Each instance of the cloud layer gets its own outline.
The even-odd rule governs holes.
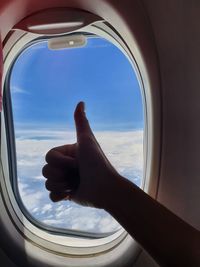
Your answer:
[[[68,143],[75,143],[75,133],[62,131],[36,131],[24,130],[16,132],[17,170],[18,168],[18,185],[20,194],[23,202],[27,210],[38,220],[46,224],[57,227],[76,230],[85,231],[93,233],[105,233],[114,231],[121,226],[107,213],[103,210],[93,209],[95,208],[82,207],[72,202],[64,201],[57,203],[52,203],[48,197],[48,193],[45,189],[44,184],[45,180],[40,172],[45,163],[44,159],[46,153],[50,148]],[[140,185],[143,173],[143,131],[116,132],[108,131],[103,132],[96,132],[96,137],[106,155],[118,172],[138,185]]]

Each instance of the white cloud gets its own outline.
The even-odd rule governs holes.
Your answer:
[[[56,208],[56,212],[59,212],[64,210],[65,208],[65,206],[64,205],[60,205]]]
[[[39,211],[39,208],[37,207],[32,209],[32,213],[35,213]]]
[[[31,94],[27,91],[26,91],[23,89],[17,86],[11,85],[11,92],[14,93],[27,94]]]
[[[39,220],[50,225],[63,228],[101,233],[114,231],[120,227],[118,223],[105,211],[92,208],[78,206],[77,204],[66,201],[55,203],[49,202],[48,193],[45,189],[44,184],[44,179],[40,171],[45,163],[44,157],[47,151],[53,147],[69,143],[75,142],[75,132],[51,131],[47,130],[41,131],[36,131],[24,130],[17,133],[16,147],[17,151],[19,190],[24,204],[30,212]],[[143,131],[117,132],[106,132],[96,132],[96,137],[108,158],[116,169],[123,175],[135,182],[139,183],[142,177],[143,159]]]
[[[43,214],[52,210],[53,207],[52,204],[48,203],[49,204],[46,204],[42,207],[41,214]]]
[[[36,175],[38,176],[33,177],[34,179],[39,180],[44,180],[45,179],[44,176],[40,175]]]
[[[35,188],[30,189],[28,184],[23,183],[19,182],[21,183],[18,183],[19,187],[19,191],[24,204],[27,208],[30,211],[35,210],[35,209],[40,207],[42,199],[43,199],[44,192],[42,192],[38,191],[38,192],[33,189]]]
[[[57,226],[58,222],[56,219],[42,219],[42,222],[49,225],[53,226]]]

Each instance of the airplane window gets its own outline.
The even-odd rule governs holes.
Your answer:
[[[96,137],[111,162],[121,174],[140,186],[143,178],[143,141],[144,123],[143,104],[141,90],[133,66],[121,50],[109,41],[97,36],[87,36],[87,44],[81,47],[52,50],[48,48],[48,40],[38,40],[28,45],[17,57],[11,69],[9,82],[14,128],[14,135],[16,147],[16,177],[14,177],[15,189],[15,194],[28,214],[37,222],[56,228],[79,231],[95,234],[108,234],[120,229],[120,225],[107,213],[103,210],[79,206],[72,202],[64,201],[57,203],[52,203],[44,186],[45,179],[41,173],[45,155],[50,148],[67,143],[74,143],[76,139],[73,117],[73,112],[77,103],[81,101],[85,101],[87,114]]]

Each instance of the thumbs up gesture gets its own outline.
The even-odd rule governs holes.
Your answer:
[[[106,204],[111,196],[112,189],[117,180],[121,179],[119,175],[110,163],[104,154],[91,129],[85,113],[84,103],[80,102],[75,109],[74,116],[76,128],[77,139],[77,143],[73,144],[69,144],[54,148],[49,151],[46,156],[46,160],[47,164],[43,167],[43,175],[47,178],[46,183],[46,187],[50,192],[50,199],[55,202],[66,199],[72,200],[82,205],[106,209]]]

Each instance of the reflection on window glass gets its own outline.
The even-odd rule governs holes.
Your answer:
[[[27,210],[36,220],[55,227],[95,233],[106,233],[120,229],[119,224],[105,211],[80,206],[71,202],[65,201],[57,203],[52,203],[44,186],[45,179],[41,173],[46,152],[52,147],[75,142],[75,131],[73,119],[73,114],[76,104],[80,101],[85,101],[87,114],[96,137],[111,162],[121,174],[140,186],[143,173],[143,130],[144,126],[142,98],[138,82],[133,68],[123,53],[111,43],[101,37],[88,37],[87,43],[85,47],[56,50],[49,50],[47,41],[39,41],[31,45],[20,54],[14,64],[10,79],[10,86],[15,134],[17,162],[17,181],[20,195],[23,203]]]

